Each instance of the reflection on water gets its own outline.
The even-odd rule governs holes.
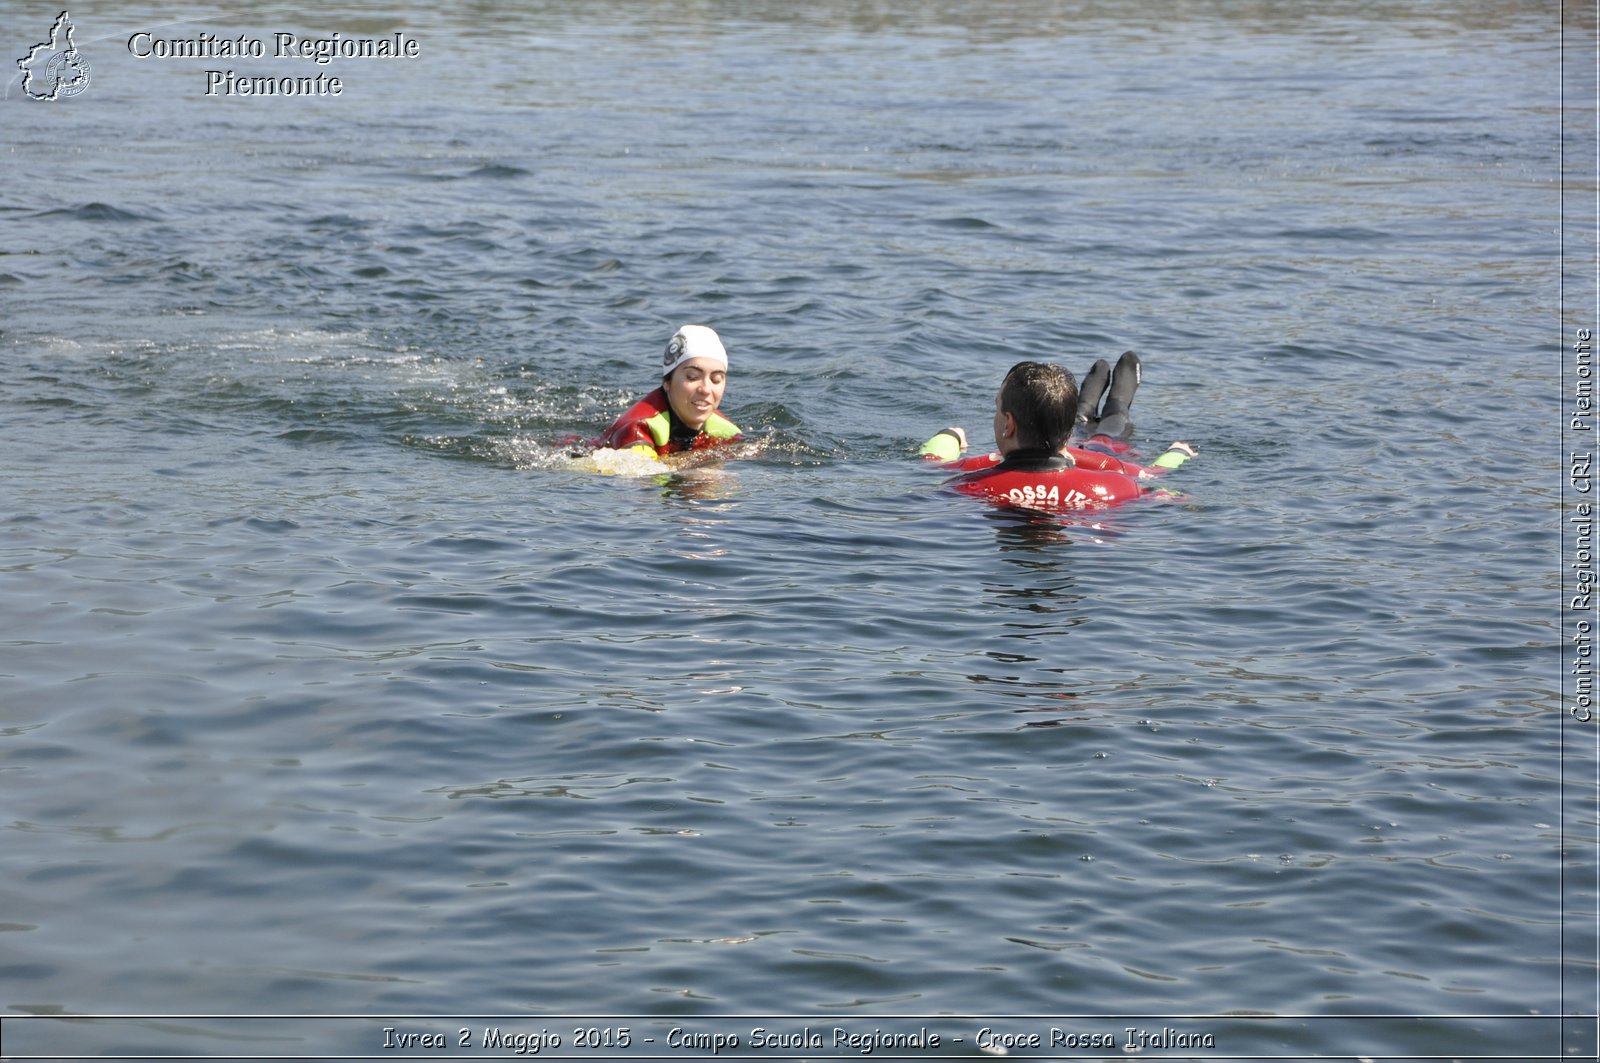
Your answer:
[[[994,612],[993,637],[1007,641],[1002,648],[985,649],[980,655],[994,667],[968,673],[966,679],[988,697],[1021,700],[1021,705],[1007,706],[1007,711],[1040,717],[1024,721],[1027,727],[1054,726],[1086,718],[1077,709],[1084,681],[1079,664],[1080,655],[1096,652],[1094,640],[1072,639],[1073,632],[1089,622],[1091,611],[1098,607],[1077,585],[1073,566],[1094,563],[1093,553],[1078,549],[1073,537],[1082,534],[1082,523],[1059,515],[1002,509],[985,515],[997,534],[1001,579],[989,578],[982,583],[983,605]]]
[[[1075,543],[1102,543],[1115,538],[1117,534],[1113,519],[1102,510],[1073,514],[1057,514],[999,505],[986,505],[983,513],[994,528],[996,543],[1002,553],[1015,551],[1036,552],[1052,557],[1056,549]]]
[[[737,468],[730,467],[721,461],[697,467],[654,477],[652,481],[659,489],[661,497],[665,500],[687,503],[723,502],[738,499],[743,494]]]

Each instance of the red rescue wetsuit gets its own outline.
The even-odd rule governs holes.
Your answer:
[[[723,445],[738,441],[740,434],[738,427],[719,414],[714,412],[698,432],[682,422],[672,410],[664,388],[658,387],[623,413],[600,439],[598,446],[620,449],[647,446],[657,456]]]
[[[1176,444],[1147,467],[1116,457],[1106,449],[1118,441],[1097,435],[1089,440],[1086,447],[1068,446],[1065,455],[1038,449],[1016,450],[1004,457],[998,452],[959,458],[961,439],[957,433],[947,429],[935,435],[919,450],[924,460],[937,462],[943,467],[963,474],[949,484],[958,491],[1010,504],[1057,511],[1105,508],[1147,493],[1167,493],[1144,484],[1183,464],[1193,453],[1186,445]]]
[[[997,502],[1050,511],[1065,511],[1105,508],[1140,496],[1144,492],[1135,477],[1117,469],[1094,467],[1074,463],[1074,458],[1041,449],[1018,449],[1002,458],[996,454],[984,455],[950,463],[947,467],[963,472],[948,484],[957,491]],[[1097,455],[1120,466],[1122,462],[1105,455]]]

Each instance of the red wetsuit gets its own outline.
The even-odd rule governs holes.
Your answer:
[[[1090,467],[1075,463],[1073,458],[1043,450],[1015,450],[1003,458],[996,454],[978,456],[951,463],[947,466],[963,473],[949,483],[955,490],[994,501],[1042,510],[1060,511],[1105,508],[1140,496],[1144,492],[1135,477],[1117,469]],[[1105,455],[1097,455],[1121,466],[1122,462]]]
[[[672,410],[664,388],[657,388],[623,413],[598,442],[600,446],[618,449],[647,445],[657,456],[706,448],[736,442],[740,434],[738,427],[718,413],[713,413],[699,431],[692,430],[680,420]]]

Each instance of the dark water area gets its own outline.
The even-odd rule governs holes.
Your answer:
[[[50,1015],[501,1016],[504,1029],[560,1031],[571,1056],[711,1054],[667,1031],[734,1031],[753,1058],[752,1028],[937,1031],[909,1055],[981,1054],[980,1027],[1015,1033],[1012,1053],[1063,1058],[1582,1057],[1595,1049],[1595,736],[1567,713],[1561,351],[1578,326],[1585,233],[1562,218],[1593,197],[1592,104],[1572,55],[1594,56],[1593,12],[1513,3],[1083,3],[1005,5],[243,5],[224,16],[142,4],[71,9],[90,84],[72,99],[28,100],[14,75],[0,106],[0,601],[0,1013],[7,1055],[397,1055],[376,1019],[54,1021]],[[951,493],[910,455],[937,428],[962,423],[985,448],[995,386],[1015,360],[1058,360],[1076,372],[1132,347],[1145,359],[1135,441],[1147,458],[1181,437],[1201,454],[1167,481],[1181,496],[1069,521],[989,508]],[[594,436],[649,387],[666,337],[691,320],[716,327],[731,353],[725,410],[755,441],[733,461],[671,476],[601,476],[572,466],[562,439]],[[272,58],[274,33],[416,40],[416,58]],[[338,76],[340,95],[207,95],[212,69],[244,78]],[[262,59],[134,54],[202,33],[266,42]],[[46,38],[60,9],[0,2],[9,58]],[[571,1016],[627,1017],[633,1043],[580,1051]],[[1022,1043],[1050,1027],[1116,1035],[1115,1046]],[[1126,1045],[1126,1027],[1210,1035],[1216,1043]],[[399,1022],[401,1029],[470,1035],[480,1055],[484,1020]]]

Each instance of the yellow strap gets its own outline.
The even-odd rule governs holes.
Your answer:
[[[740,434],[740,429],[718,413],[713,413],[700,430],[713,439],[724,440],[730,439]],[[664,411],[647,419],[643,423],[658,448],[666,446],[670,438],[671,424],[669,413]]]
[[[740,434],[740,429],[734,424],[718,413],[714,412],[703,427],[705,433],[715,439],[730,439]]]
[[[643,425],[654,441],[657,450],[666,445],[670,436],[670,416],[665,410],[646,419]]]

